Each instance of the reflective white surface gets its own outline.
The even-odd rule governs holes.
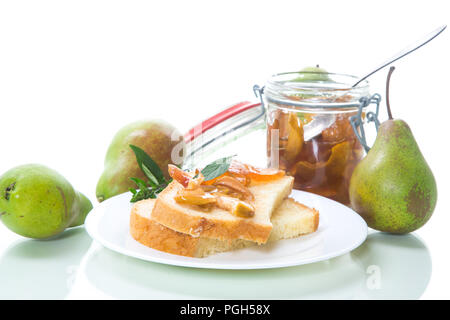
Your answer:
[[[88,236],[83,227],[65,231],[58,239],[46,241],[38,241],[26,239],[16,240],[8,247],[2,253],[0,257],[0,299],[61,299],[66,297],[72,284],[75,279],[76,273],[81,260],[86,253],[92,243],[92,239]]]
[[[225,107],[239,101],[255,99],[252,89],[253,84],[262,85],[272,73],[297,70],[317,64],[330,71],[360,75],[394,52],[441,24],[449,24],[448,1],[409,1],[406,15],[404,2],[381,0],[370,7],[370,14],[384,23],[372,23],[368,18],[367,4],[361,1],[349,1],[344,9],[341,1],[291,1],[287,2],[241,1],[218,2],[204,1],[86,1],[25,0],[0,2],[0,36],[2,47],[0,51],[0,135],[2,139],[1,173],[16,165],[33,162],[44,164],[59,171],[79,190],[95,202],[95,186],[102,170],[107,147],[116,131],[127,123],[145,118],[163,118],[183,132]],[[407,121],[438,183],[438,204],[431,220],[416,232],[428,246],[429,253],[421,246],[411,247],[411,235],[401,238],[379,235],[385,242],[369,239],[359,254],[368,263],[349,276],[348,282],[356,281],[365,295],[386,294],[388,288],[398,297],[410,294],[412,286],[415,297],[439,299],[450,298],[450,231],[450,179],[448,142],[450,111],[447,100],[450,46],[450,29],[428,45],[398,62],[391,83],[390,98],[394,116]],[[0,225],[0,296],[8,297],[106,298],[110,296],[145,296],[151,289],[152,263],[139,262],[118,256],[130,265],[129,269],[148,268],[148,272],[134,276],[125,269],[114,271],[115,265],[107,265],[103,285],[89,281],[84,266],[74,275],[80,260],[90,262],[83,243],[91,241],[86,234],[77,234],[65,240],[42,243],[24,239]],[[326,268],[327,262],[297,268],[317,280],[306,281],[311,287],[302,291],[305,297],[323,294],[329,297],[353,295],[346,282],[332,276],[328,288],[314,272],[316,268],[324,274],[333,273],[336,265],[355,270],[353,255],[328,262],[334,267]],[[253,139],[245,143],[246,155],[252,155],[242,160],[265,166],[264,142]],[[386,72],[381,71],[370,79],[371,92],[383,94],[380,121],[386,120],[384,97]],[[375,269],[366,270],[371,264],[380,265],[383,282],[380,291],[364,289]],[[180,295],[168,289],[180,285],[169,282],[165,288],[157,288],[160,297]],[[430,270],[422,265],[430,261],[430,255],[434,264],[431,277],[423,294],[419,294],[430,275]],[[122,283],[122,292],[108,292],[107,285],[119,287]],[[33,254],[44,247],[52,248],[51,253]],[[103,249],[95,251],[100,259],[109,252]],[[183,270],[168,266],[166,275]],[[225,155],[235,154],[237,150],[224,150]],[[407,241],[402,247],[395,242]]]
[[[0,233],[4,240],[0,245],[0,298],[87,299],[284,299],[416,299],[426,297],[428,291],[430,298],[442,297],[446,286],[447,270],[442,270],[443,265],[437,264],[434,270],[434,290],[426,289],[433,285],[431,255],[424,241],[415,234],[399,236],[370,231],[366,241],[357,249],[340,257],[321,262],[295,267],[261,270],[223,270],[201,269],[164,265],[128,257],[105,248],[90,238],[83,228],[66,231],[61,237],[50,241],[40,241],[21,239],[0,224]],[[219,157],[233,151],[246,161],[263,165],[264,151],[260,148],[251,149],[246,146],[256,139],[262,139],[263,131],[256,131],[224,147],[212,157]],[[429,225],[433,224],[433,230],[447,229],[445,225],[438,225],[433,217],[430,223],[417,232],[426,235],[438,245],[445,245],[443,240],[446,235],[442,230],[440,235],[428,232]],[[442,261],[448,252],[438,252],[437,257]],[[435,215],[443,217],[438,210]]]
[[[87,298],[140,299],[321,299],[416,299],[421,297],[428,285],[432,270],[431,256],[423,241],[414,235],[398,236],[379,233],[371,233],[363,245],[349,254],[330,260],[302,266],[263,270],[223,270],[201,269],[171,266],[139,260],[116,253],[94,242],[87,251],[91,241],[82,227],[69,233],[64,237],[52,242],[47,242],[28,240],[20,241],[5,251],[0,260],[0,298],[5,299],[37,298],[48,299],[83,299]]]
[[[420,297],[428,284],[431,273],[431,261],[428,251],[422,241],[413,235],[399,237],[377,233],[370,235],[365,244],[351,254],[323,262],[303,266],[265,270],[207,270],[167,266],[129,258],[100,247],[93,248],[83,262],[82,269],[89,283],[109,296],[115,298],[133,298],[137,299],[158,298],[241,299],[382,299],[386,298],[415,299]],[[418,261],[412,267],[410,261]]]

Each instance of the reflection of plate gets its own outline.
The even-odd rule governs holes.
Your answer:
[[[97,290],[109,297],[117,299],[298,299],[417,299],[422,295],[429,282],[431,273],[431,257],[424,243],[414,235],[396,236],[377,232],[369,235],[363,245],[350,253],[336,258],[311,264],[286,268],[259,270],[223,270],[183,268],[144,261],[127,257],[104,248],[95,242],[81,263],[80,273],[86,276],[80,278],[80,285],[90,285],[91,290]],[[79,298],[85,298],[85,291],[80,291]]]
[[[300,202],[319,210],[321,218],[318,231],[310,235],[293,239],[284,240],[265,246],[257,246],[215,255],[203,259],[185,257],[164,253],[144,246],[134,241],[129,234],[130,194],[123,194],[107,200],[96,207],[89,215],[85,223],[86,229],[93,238],[106,247],[122,254],[149,261],[180,266],[217,269],[258,269],[282,267],[301,265],[329,259],[346,253],[356,248],[367,238],[367,225],[361,217],[349,208],[336,202],[314,194],[294,190],[291,196]]]

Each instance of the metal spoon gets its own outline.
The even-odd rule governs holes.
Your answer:
[[[445,30],[447,26],[443,25],[432,32],[423,37],[419,40],[411,44],[381,64],[374,70],[369,73],[356,82],[352,87],[357,86],[361,82],[366,79],[370,76],[383,68],[405,56],[421,47],[429,42],[436,37]]]
[[[357,81],[352,87],[354,87],[367,78],[383,68],[405,56],[421,47],[429,42],[436,37],[445,30],[447,26],[443,25],[432,32],[423,37],[419,40],[413,43],[402,50],[378,66],[378,67]],[[335,115],[331,114],[325,115],[317,116],[309,123],[305,125],[304,132],[304,140],[307,141],[311,139],[320,134],[324,130],[330,127],[334,123],[335,119]]]
[[[317,114],[319,115],[315,115],[313,119],[308,123],[304,126],[304,141],[308,141],[322,133],[322,131],[328,128],[332,125],[334,124],[336,116],[333,114]]]

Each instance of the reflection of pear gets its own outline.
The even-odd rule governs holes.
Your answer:
[[[63,299],[68,293],[79,264],[83,256],[88,249],[92,241],[83,228],[74,228],[66,231],[57,239],[50,241],[21,240],[9,247],[0,259],[0,299]]]
[[[361,298],[378,299],[419,299],[427,287],[431,276],[432,266],[431,258],[427,248],[421,240],[412,234],[401,236],[376,232],[369,235],[364,244],[350,254],[361,263],[367,275],[366,281],[361,284],[360,292]]]

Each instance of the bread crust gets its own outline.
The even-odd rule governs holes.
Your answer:
[[[180,233],[165,227],[156,222],[151,219],[141,216],[137,213],[139,209],[139,202],[133,205],[130,218],[130,234],[134,239],[144,245],[157,250],[184,256],[195,257],[196,253],[197,245],[199,238],[195,238],[189,235]]]
[[[217,240],[199,237],[195,237],[172,230],[156,222],[150,217],[156,200],[152,199],[138,201],[132,207],[130,218],[130,234],[135,240],[148,247],[164,252],[183,256],[199,258],[209,255],[213,253],[228,251],[255,245],[255,242],[240,240],[229,240],[221,243]],[[296,206],[301,210],[307,210],[313,214],[312,222],[313,230],[309,229],[307,233],[299,233],[296,237],[316,231],[319,223],[319,212],[316,210],[301,204],[290,198],[284,199]],[[276,241],[292,237],[293,236],[285,236],[278,238],[269,237],[271,241]],[[221,249],[212,251],[207,248],[218,247]]]
[[[312,211],[313,209],[314,215],[314,227],[313,232],[317,231],[319,224],[320,216],[319,211],[313,208]]]
[[[271,223],[265,224],[257,224],[252,219],[236,217],[232,219],[218,219],[213,216],[206,218],[200,215],[195,216],[185,212],[182,206],[173,203],[164,199],[165,194],[170,194],[173,188],[177,188],[177,182],[172,182],[157,198],[152,214],[152,219],[170,229],[196,237],[203,237],[221,240],[228,240],[241,239],[253,241],[259,243],[266,243],[270,235],[272,228]],[[293,184],[293,179],[290,180],[289,192],[274,203],[274,208],[278,207],[286,196],[291,192]]]
[[[244,239],[251,240],[260,243],[266,243],[272,229],[272,225],[256,225],[248,222],[248,219],[222,220],[209,219],[199,216],[194,217],[186,214],[181,210],[172,206],[166,202],[157,200],[155,206],[152,216],[159,223],[167,227],[178,231],[184,234],[188,234],[194,237],[204,237],[222,240]]]

